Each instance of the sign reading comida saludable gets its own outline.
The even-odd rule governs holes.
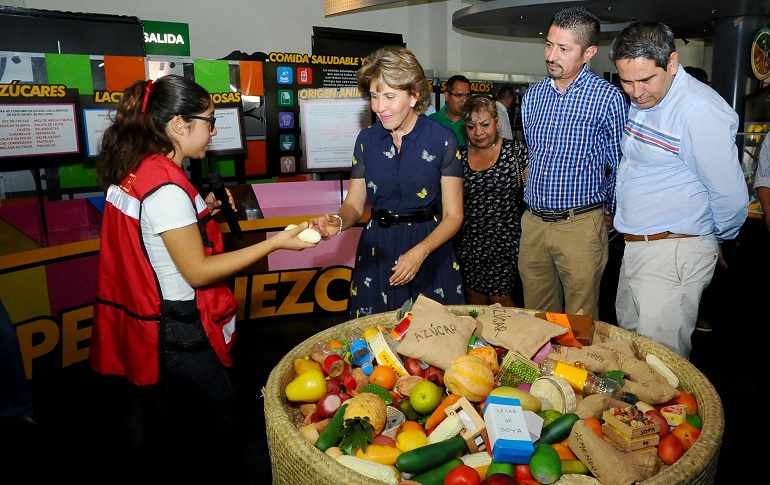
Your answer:
[[[142,20],[144,31],[144,37],[146,52],[147,55],[162,55],[186,57],[190,56],[189,27],[188,23],[182,23],[166,22]]]

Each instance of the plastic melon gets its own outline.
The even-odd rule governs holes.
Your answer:
[[[494,375],[488,364],[480,358],[466,354],[455,358],[445,372],[444,379],[444,383],[450,392],[461,395],[472,402],[481,402],[487,397],[494,387]]]

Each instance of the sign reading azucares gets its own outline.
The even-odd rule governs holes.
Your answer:
[[[164,22],[143,20],[145,46],[147,55],[165,55],[186,57],[190,56],[189,25],[185,23]]]

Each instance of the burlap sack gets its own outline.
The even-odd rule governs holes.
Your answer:
[[[678,396],[680,392],[668,383],[652,382],[635,382],[627,379],[622,387],[623,391],[632,393],[640,400],[652,405],[664,403]]]
[[[650,478],[658,472],[660,465],[656,454],[625,451],[606,441],[589,428],[585,421],[579,420],[574,425],[568,439],[569,447],[577,457],[603,485],[629,485]]]
[[[561,347],[560,351],[562,359],[565,363],[573,364],[579,362],[583,364],[587,370],[596,373],[607,371],[621,369],[612,351],[596,346],[592,345],[581,348]]]
[[[497,303],[488,307],[483,314],[476,317],[477,325],[477,334],[483,339],[493,345],[516,351],[530,359],[553,337],[566,334],[568,330],[564,327],[532,316],[516,312],[513,308],[503,306]]]
[[[616,407],[625,408],[629,404],[604,394],[595,394],[587,396],[578,403],[574,412],[582,419],[593,418],[601,420],[604,410]]]
[[[412,357],[445,370],[454,358],[467,352],[469,339],[476,329],[476,321],[473,317],[456,315],[448,311],[445,306],[423,295],[419,295],[412,308],[412,318],[408,332],[398,347],[397,352],[407,357]]]
[[[644,383],[653,382],[664,384],[668,384],[668,380],[661,374],[648,365],[646,361],[630,357],[618,362],[620,365],[620,369],[624,371],[628,378],[636,382]]]
[[[595,349],[599,349],[611,352],[615,356],[615,360],[619,363],[629,357],[637,358],[633,345],[630,341],[603,340],[592,345]]]

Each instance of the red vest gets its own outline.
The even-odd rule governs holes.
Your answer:
[[[210,255],[223,253],[222,235],[217,224],[210,216],[206,203],[188,179],[181,168],[165,156],[153,155],[146,158],[135,172],[127,176],[119,186],[112,185],[108,191],[103,217],[97,289],[89,359],[91,365],[98,373],[122,375],[137,386],[157,383],[159,375],[159,326],[162,297],[157,275],[151,265],[141,236],[140,219],[143,199],[164,185],[175,184],[187,192],[196,211],[206,254]],[[220,283],[196,289],[196,301],[207,336],[219,359],[227,366],[233,365],[229,353],[234,340],[237,302],[231,291],[224,283]]]

